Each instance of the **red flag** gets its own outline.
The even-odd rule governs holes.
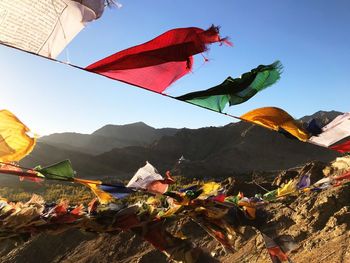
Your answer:
[[[275,263],[288,262],[292,262],[286,254],[282,249],[274,240],[263,233],[261,231],[261,234],[265,243],[265,245],[270,256],[272,262]]]
[[[223,42],[230,45],[232,44],[225,39],[220,39],[218,27],[213,26],[207,30],[200,29],[195,27],[174,29],[166,32],[150,41],[140,45],[132,47],[114,54],[88,66],[86,70],[100,74],[110,78],[125,82],[133,85],[160,93],[164,91],[172,83],[186,74],[191,70],[193,60],[192,56],[207,50],[207,45],[216,42]]]
[[[350,171],[344,173],[341,175],[337,176],[336,175],[333,179],[337,181],[344,180],[349,180],[350,178]]]
[[[44,181],[44,179],[37,177],[21,176],[19,176],[20,181],[27,181],[25,180],[30,181],[36,183],[40,183]]]
[[[328,147],[331,149],[342,153],[350,152],[350,140],[345,142],[344,143]]]
[[[166,179],[153,181],[154,182],[149,183],[146,188],[147,190],[148,191],[155,194],[163,194],[166,192],[167,192],[169,184],[174,184],[175,182],[175,181],[172,177],[170,171],[166,171]]]
[[[42,176],[41,178],[38,172],[34,170],[20,167],[15,164],[7,163],[0,163],[0,173],[15,175],[19,176],[21,182],[22,181],[27,180],[39,183],[43,181],[43,180]]]

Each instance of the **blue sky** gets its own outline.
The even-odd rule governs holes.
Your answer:
[[[212,24],[221,26],[221,35],[230,37],[235,47],[211,45],[209,53],[203,55],[209,58],[209,63],[203,64],[203,56],[196,55],[194,72],[174,83],[166,92],[172,95],[180,95],[191,91],[209,88],[220,83],[228,76],[236,77],[260,64],[269,64],[278,59],[285,67],[280,81],[275,85],[263,91],[246,103],[229,108],[227,112],[238,116],[252,109],[268,106],[280,107],[296,118],[311,114],[319,110],[328,110],[349,111],[350,45],[350,15],[350,1],[344,0],[282,0],[231,0],[209,1],[167,0],[137,1],[119,0],[124,6],[120,9],[107,10],[100,19],[88,25],[72,42],[59,58],[65,61],[68,53],[70,62],[77,65],[84,66],[120,50],[145,42],[170,29],[180,27],[196,27],[207,28]],[[132,86],[14,50],[0,46],[0,57],[1,87],[0,106],[13,112],[35,132],[44,135],[56,132],[73,131],[83,133],[90,133],[106,124],[124,124],[138,121],[142,121],[154,127],[186,127],[193,128],[224,125],[236,120],[206,110],[161,96]]]

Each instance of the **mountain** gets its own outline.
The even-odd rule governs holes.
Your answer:
[[[177,129],[171,128],[166,128],[156,129],[142,122],[135,123],[124,125],[107,125],[99,129],[92,133],[92,135],[104,136],[112,138],[125,139],[131,141],[138,142],[144,144],[148,144],[153,141],[163,136],[168,135],[172,135],[176,133]]]
[[[179,157],[183,155],[188,160],[176,167],[174,172],[187,176],[194,177],[225,177],[233,175],[249,173],[253,171],[265,171],[285,169],[307,162],[314,160],[325,161],[329,161],[335,158],[338,154],[325,148],[316,146],[311,144],[289,139],[280,134],[251,124],[239,122],[222,127],[215,127],[192,130],[188,129],[183,129],[173,136],[165,136],[155,142],[147,147],[128,147],[121,149],[114,149],[111,151],[95,157],[97,161],[125,172],[131,172],[143,165],[147,160],[156,166],[159,170],[163,172],[167,169],[173,168]]]
[[[41,162],[47,163],[60,161],[60,159],[70,158],[75,168],[80,175],[99,176],[131,177],[134,172],[148,161],[154,165],[162,173],[169,169],[175,174],[180,174],[190,177],[225,177],[233,175],[240,175],[244,176],[254,171],[266,171],[286,169],[314,160],[327,162],[337,157],[338,153],[322,147],[287,138],[281,134],[244,122],[239,122],[220,127],[212,127],[196,129],[155,129],[143,123],[136,123],[128,125],[107,125],[91,134],[85,146],[93,147],[92,138],[103,138],[107,140],[119,138],[128,138],[129,142],[133,142],[137,145],[124,147],[115,147],[109,144],[110,150],[94,156],[77,151],[67,150],[58,143],[54,146],[40,142],[31,155],[25,159],[24,163],[28,166],[36,165]],[[306,121],[314,116],[319,117],[322,122],[327,123],[341,113],[334,112],[319,112],[314,115],[301,118]],[[186,161],[177,166],[178,158],[183,155]],[[148,145],[138,145],[150,142],[158,136],[160,137]],[[81,149],[82,144],[74,143]],[[48,140],[53,137],[48,136]]]
[[[318,124],[322,127],[326,125],[338,116],[342,114],[341,112],[335,111],[319,111],[315,113],[314,114],[305,116],[300,119],[303,123],[307,123],[313,119],[315,119]]]
[[[170,128],[156,129],[141,122],[124,125],[107,125],[97,130],[91,134],[69,133],[57,133],[50,135],[41,137],[39,141],[59,148],[96,155],[112,150],[114,148],[120,148],[130,146],[144,146],[149,144],[165,135],[172,135],[176,133],[177,129]]]

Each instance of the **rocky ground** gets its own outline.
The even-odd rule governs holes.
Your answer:
[[[286,198],[281,202],[271,204],[266,207],[271,216],[268,224],[275,228],[278,234],[292,236],[295,242],[295,247],[288,254],[293,262],[350,262],[349,240],[350,236],[350,184],[344,184],[337,187],[330,188],[321,192],[310,192]],[[129,232],[121,233],[96,235],[77,231],[70,231],[56,236],[44,235],[39,235],[24,243],[16,243],[12,241],[5,241],[0,244],[0,262],[67,262],[151,262],[167,262],[172,261],[138,237]],[[234,241],[236,253],[226,253],[219,244],[205,233],[202,229],[192,222],[185,220],[174,222],[177,226],[183,225],[182,234],[190,238],[198,246],[209,252],[217,262],[271,262],[266,250],[261,236],[253,229],[248,227],[241,229],[241,233],[236,236]],[[289,178],[300,176],[301,171],[310,170],[312,183],[326,175],[338,174],[345,170],[350,168],[350,159],[344,158],[330,165],[319,163],[310,163],[305,166],[280,172],[274,178],[271,188],[275,188]],[[234,187],[248,191],[255,186],[254,191],[261,191],[254,183],[238,182]],[[265,175],[265,181],[271,181],[273,173]],[[264,175],[260,174],[256,180],[261,180]]]

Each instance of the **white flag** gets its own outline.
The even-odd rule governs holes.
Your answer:
[[[146,162],[146,165],[138,170],[132,178],[127,185],[127,187],[142,189],[146,190],[149,185],[155,181],[162,180],[163,180],[163,178],[158,172],[150,163]]]
[[[50,58],[56,58],[69,43],[84,27],[86,23],[96,19],[101,16],[104,8],[104,0],[33,0],[0,0],[0,43],[1,43]]]
[[[331,122],[327,125],[322,128],[322,133],[317,136],[312,136],[309,140],[309,142],[319,145],[327,147],[349,136],[350,136],[350,113],[344,113],[344,114],[337,117]]]

